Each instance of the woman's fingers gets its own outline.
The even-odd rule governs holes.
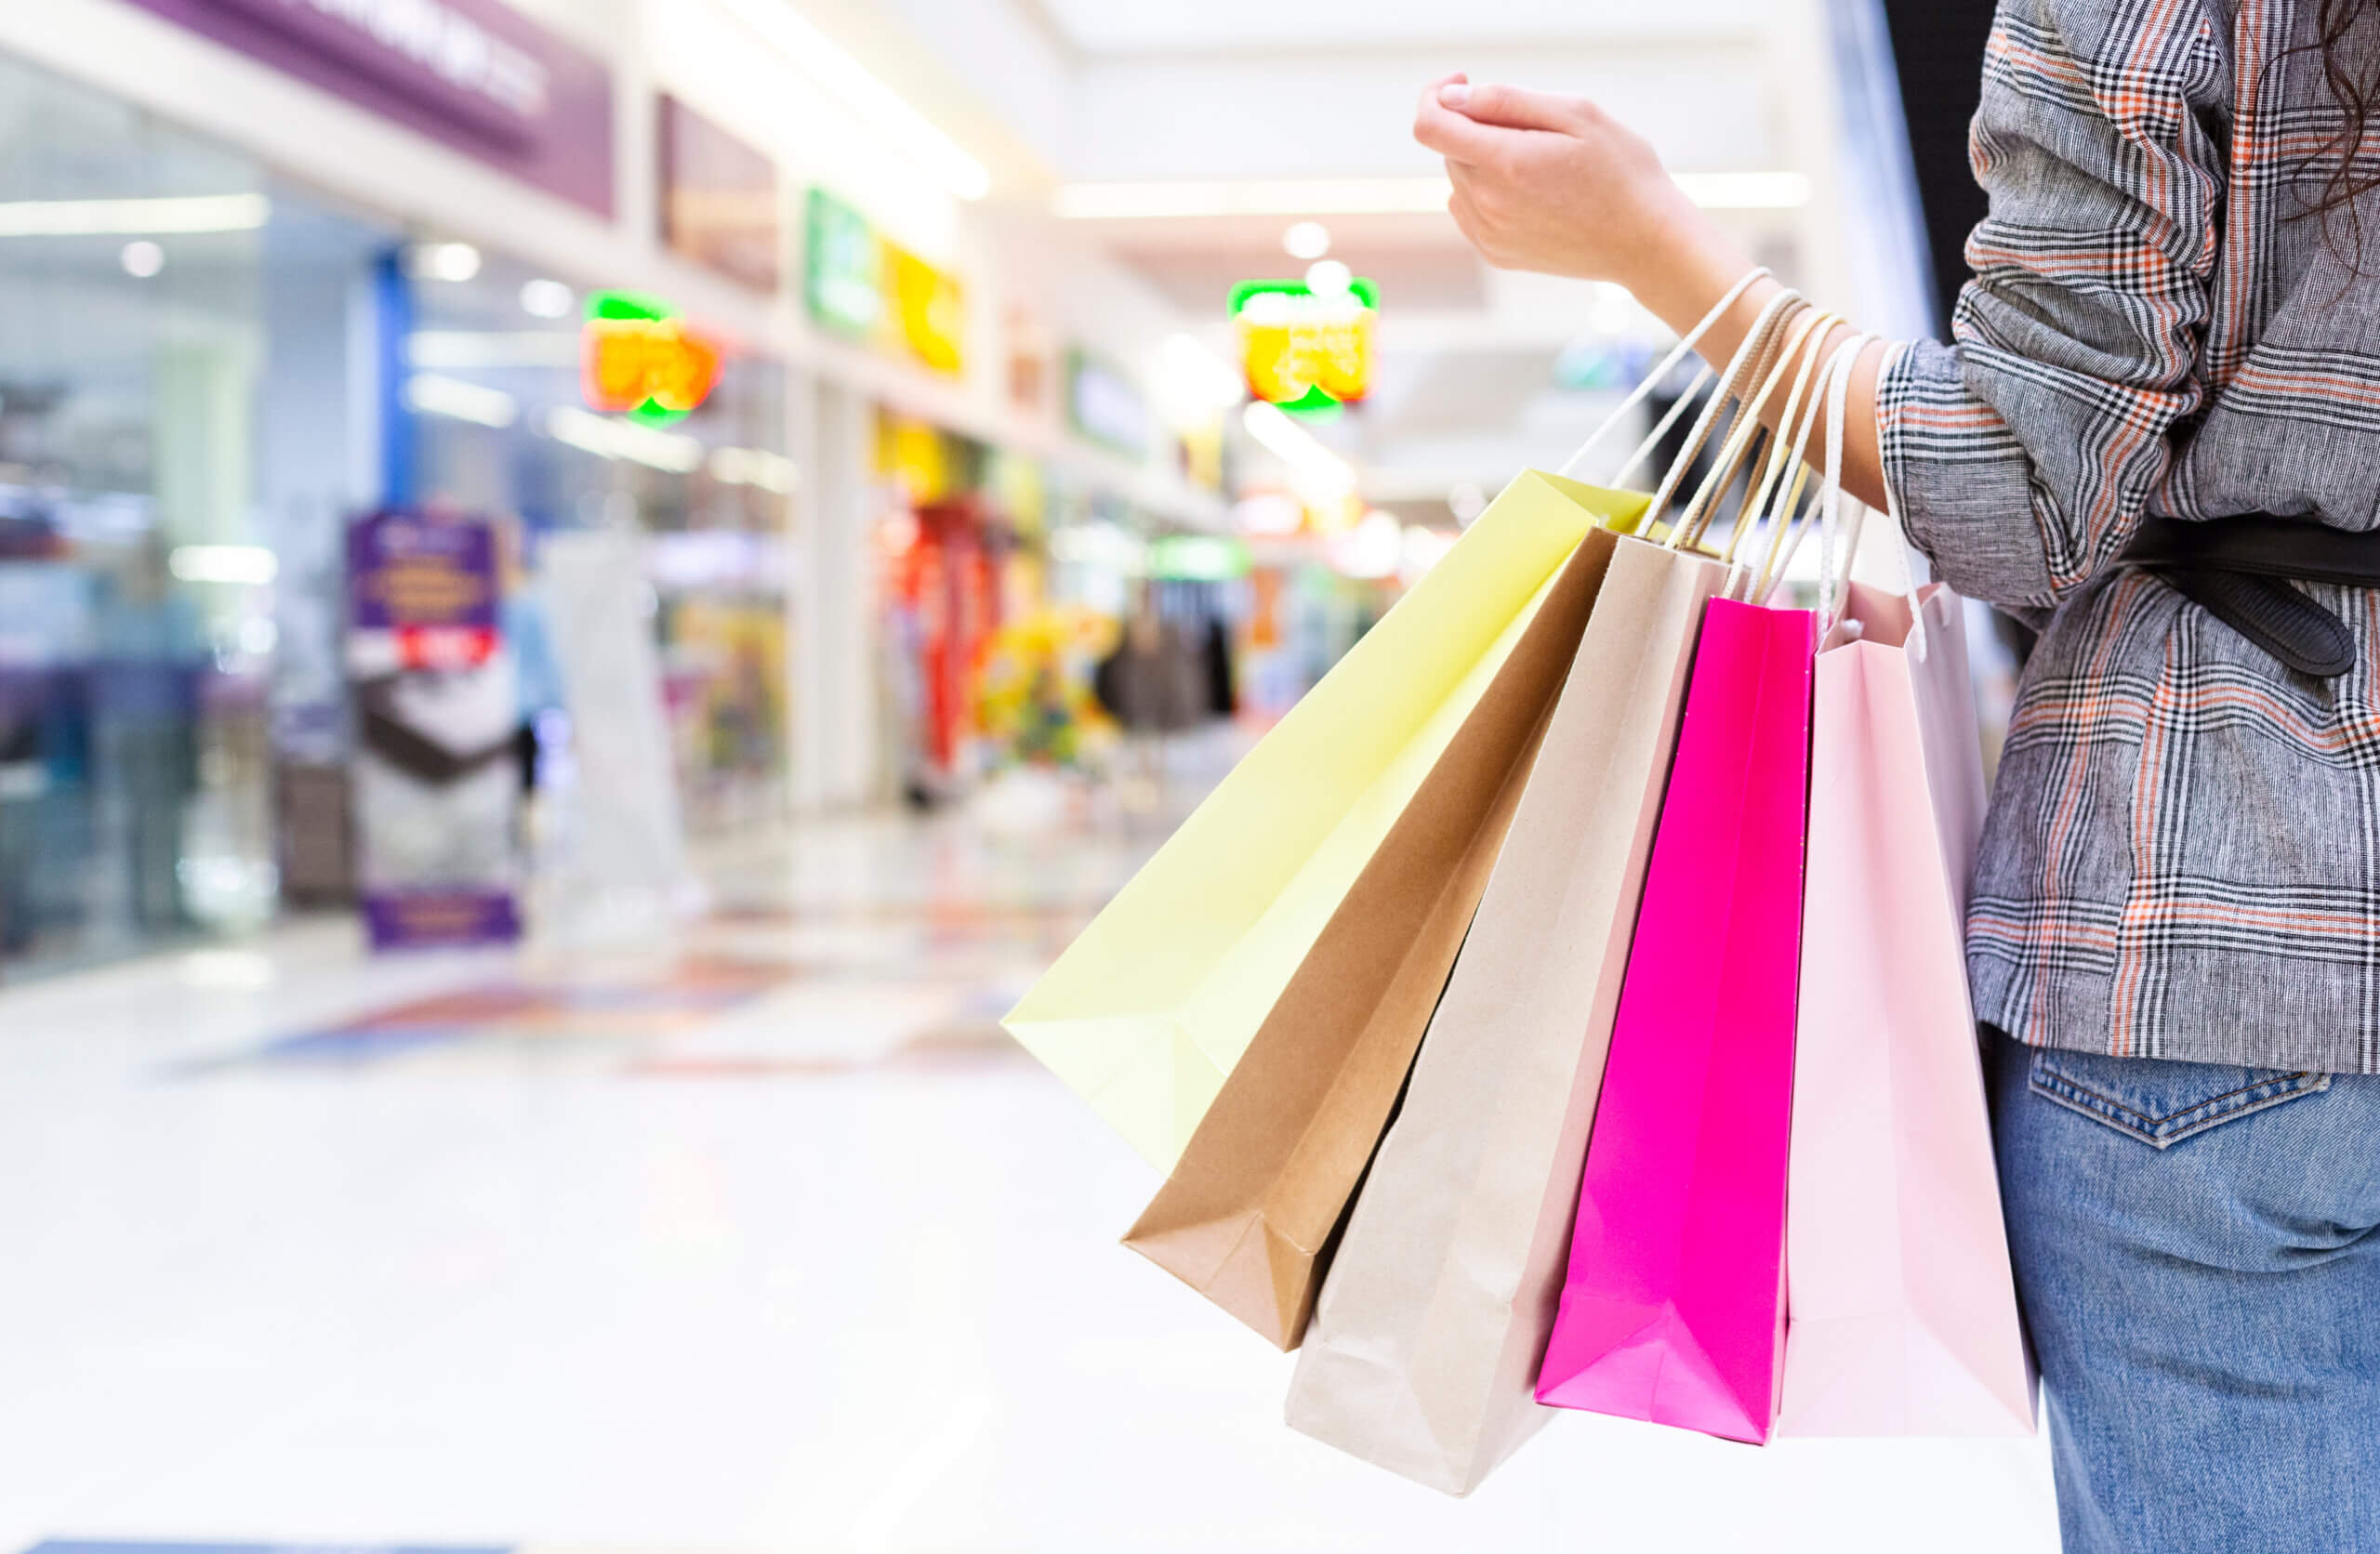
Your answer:
[[[1439,104],[1479,124],[1564,133],[1576,131],[1586,109],[1580,99],[1496,84],[1472,86],[1458,82],[1442,84],[1435,89]]]
[[[1456,83],[1438,86],[1424,93],[1418,107],[1413,132],[1417,141],[1452,162],[1470,164],[1484,161],[1492,153],[1500,136],[1510,133],[1474,121],[1444,106],[1439,96]]]

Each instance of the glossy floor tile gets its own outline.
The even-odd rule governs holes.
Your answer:
[[[663,942],[368,960],[345,925],[298,925],[253,946],[180,955],[0,994],[0,1551],[51,1538],[595,1550],[1136,1549],[1986,1551],[2054,1548],[2045,1461],[2038,1443],[1792,1442],[1765,1452],[1614,1421],[1565,1416],[1468,1502],[1412,1487],[1287,1431],[1278,1419],[1289,1363],[1115,1243],[1155,1183],[1148,1169],[997,1032],[995,1018],[1159,838],[1160,825],[1080,804],[1055,831],[982,813],[818,826],[713,863],[713,915]]]

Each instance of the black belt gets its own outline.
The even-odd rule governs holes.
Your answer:
[[[2353,532],[2261,514],[2205,520],[2145,520],[2137,536],[2119,559],[2120,564],[2152,570],[2180,592],[2293,669],[2325,678],[2346,674],[2355,664],[2354,636],[2339,618],[2288,585],[2293,581],[2380,588],[2380,532]]]

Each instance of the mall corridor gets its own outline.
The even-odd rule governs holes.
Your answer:
[[[2015,445],[1923,342],[1946,335],[1981,195],[1964,156],[1991,6],[1984,0],[0,0],[0,1554],[2052,1554],[2060,1533],[1995,1151],[1961,933],[1986,801],[2009,731],[2029,634],[1928,563],[1885,475],[1895,414],[1941,428],[1937,501],[2034,533]],[[1848,705],[1834,675],[1871,661],[1909,694]],[[1527,252],[1512,212],[1590,217]],[[1738,852],[1656,871],[1673,837]],[[1622,243],[1623,206],[1684,247]]]
[[[854,823],[797,831],[718,868],[712,910],[665,942],[365,958],[350,923],[295,923],[252,944],[194,951],[11,991],[0,1032],[0,1243],[15,1248],[0,1294],[0,1548],[59,1538],[710,1554],[745,1549],[1183,1550],[1255,1547],[1396,1551],[1741,1548],[1831,1554],[2015,1554],[2050,1547],[2048,1482],[2037,1442],[1792,1442],[1767,1452],[1586,1416],[1567,1416],[1467,1502],[1405,1483],[1280,1427],[1289,1361],[1115,1242],[1154,1184],[1148,1168],[996,1027],[995,1019],[1163,834],[1159,819],[1110,813]],[[1183,762],[1175,801],[1194,793],[1213,759]]]

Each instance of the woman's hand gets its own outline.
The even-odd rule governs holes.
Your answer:
[[[1474,86],[1458,73],[1432,86],[1419,105],[1413,132],[1420,143],[1442,155],[1454,190],[1448,208],[1467,239],[1490,265],[1620,283],[1673,329],[1683,336],[1753,264],[1677,186],[1647,142],[1606,115],[1591,101],[1494,85]],[[1845,487],[1871,506],[1883,503],[1883,483],[1875,428],[1874,387],[1883,348],[1879,343],[1864,352],[1854,376],[1846,423]],[[1763,280],[1702,336],[1699,350],[1714,366],[1726,364],[1777,283]],[[1773,428],[1781,414],[1782,390],[1759,411]],[[1814,417],[1815,446],[1824,447],[1824,417]],[[1830,330],[1824,349],[1848,331]]]
[[[1419,142],[1443,155],[1454,191],[1448,208],[1461,230],[1488,263],[1503,268],[1615,282],[1629,287],[1675,263],[1681,252],[1708,244],[1719,236],[1662,167],[1651,146],[1587,100],[1494,85],[1471,86],[1460,74],[1435,86],[1421,99],[1413,131]]]

